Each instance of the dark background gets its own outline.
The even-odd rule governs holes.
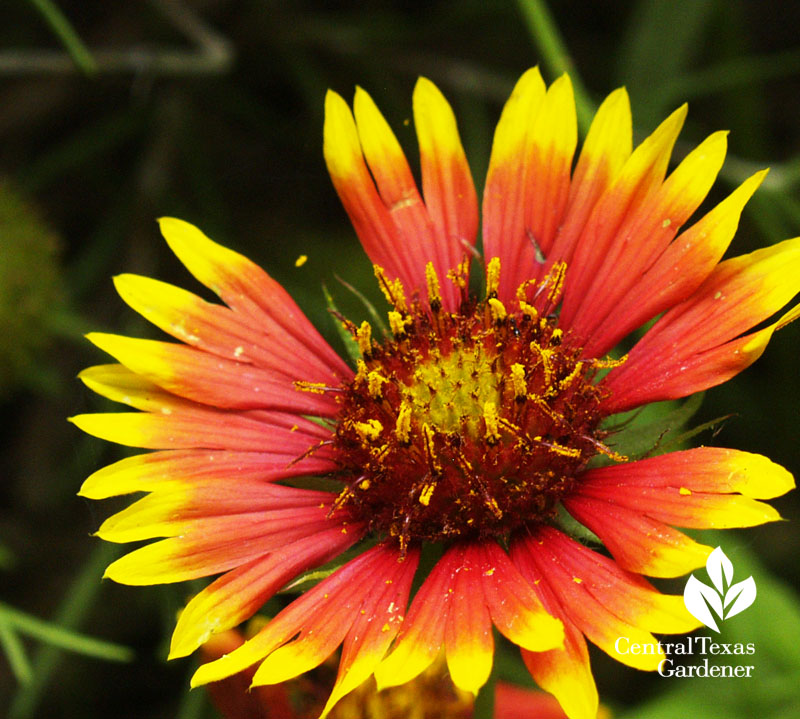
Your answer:
[[[800,2],[729,0],[550,2],[556,33],[544,31],[536,13],[541,3],[440,0],[436,3],[215,1],[103,3],[59,1],[59,6],[96,61],[96,72],[79,72],[34,2],[4,3],[0,13],[0,395],[3,421],[0,469],[0,626],[7,606],[64,627],[133,648],[136,657],[125,665],[60,651],[19,631],[32,674],[23,682],[0,651],[0,713],[15,717],[213,717],[202,691],[187,693],[192,661],[164,662],[175,614],[195,587],[126,588],[99,579],[116,550],[89,536],[120,503],[93,504],[74,495],[86,475],[121,456],[121,450],[80,434],[64,417],[105,406],[74,379],[81,367],[108,361],[80,336],[91,329],[155,336],[114,294],[111,276],[133,271],[199,289],[162,242],[153,218],[173,214],[197,224],[218,241],[245,253],[283,283],[332,342],[336,342],[320,286],[325,282],[350,317],[363,312],[334,279],[337,274],[375,298],[371,271],[327,177],[321,151],[323,98],[329,86],[350,99],[356,83],[371,93],[415,162],[410,92],[419,73],[437,82],[454,107],[477,185],[482,187],[495,121],[516,77],[536,63],[551,81],[569,60],[594,104],[622,83],[630,91],[637,140],[645,136],[670,111],[687,99],[691,110],[675,155],[679,157],[717,128],[731,129],[729,158],[709,201],[718,201],[755,169],[771,165],[772,173],[747,209],[731,251],[735,255],[800,234]],[[794,494],[774,502],[788,522],[728,534],[722,540],[743,579],[752,570],[759,587],[759,600],[736,624],[743,641],[758,641],[758,676],[747,684],[658,680],[594,655],[601,697],[618,714],[633,716],[794,716],[799,658],[790,638],[800,625],[797,602],[800,502]],[[709,391],[696,423],[733,413],[717,432],[695,440],[763,453],[796,472],[800,469],[798,438],[798,325],[777,333],[763,359],[728,385]],[[509,676],[521,679],[513,652],[500,656]],[[552,39],[563,41],[567,57],[553,52]],[[310,256],[303,268],[293,266],[300,253]]]

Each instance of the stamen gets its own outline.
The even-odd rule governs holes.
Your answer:
[[[370,419],[365,422],[353,422],[353,426],[356,431],[363,441],[370,443],[374,442],[379,438],[381,433],[383,430],[383,426],[379,420],[375,419]]]
[[[512,386],[516,401],[520,402],[525,400],[527,393],[527,385],[525,377],[525,368],[522,364],[514,363],[511,367],[511,376]]]
[[[483,412],[483,417],[485,424],[485,437],[488,442],[493,443],[499,442],[500,438],[497,409],[495,403],[488,401],[484,403]]]
[[[395,435],[400,443],[406,444],[410,441],[410,437],[412,410],[410,405],[404,401],[401,405],[400,410],[397,416],[395,431]]]
[[[598,358],[593,358],[588,360],[584,360],[584,362],[599,369],[609,369],[618,367],[624,364],[628,358],[627,354],[618,359],[607,357],[602,359]]]
[[[391,331],[396,338],[400,338],[406,335],[406,323],[401,313],[396,311],[389,311],[388,316]]]
[[[402,313],[406,313],[408,309],[406,302],[404,290],[402,283],[398,278],[391,283],[386,276],[384,269],[378,265],[373,265],[373,269],[376,279],[378,280],[379,286],[388,303],[395,307],[396,310]]]
[[[371,327],[365,319],[357,330],[356,337],[359,349],[361,353],[364,357],[369,357],[372,352],[372,336]]]
[[[343,388],[339,387],[331,387],[319,382],[313,382],[301,380],[297,380],[293,383],[296,390],[306,392],[317,394],[323,394],[327,392],[331,392],[338,393],[343,392]]]
[[[620,462],[625,462],[630,461],[628,457],[615,451],[602,442],[593,437],[583,435],[583,438],[590,442],[592,444],[603,454],[615,461]]]
[[[367,377],[368,385],[368,391],[371,397],[377,399],[382,396],[382,385],[390,380],[384,377],[376,370],[369,372]]]
[[[442,468],[436,457],[434,450],[433,433],[431,429],[427,423],[423,423],[422,429],[427,461],[432,475],[437,476],[441,473]]]
[[[494,297],[489,297],[488,303],[493,321],[496,323],[502,322],[507,316],[507,312],[502,302]]]
[[[440,285],[438,276],[432,262],[428,262],[425,269],[429,305],[435,313],[441,308],[442,302],[440,291]]]
[[[500,261],[498,257],[492,257],[486,268],[486,294],[487,298],[491,298],[496,297],[499,285],[500,269]]]
[[[435,483],[429,483],[424,485],[421,491],[418,499],[419,503],[424,506],[428,506],[430,502],[431,497],[436,487]]]
[[[448,270],[447,277],[458,289],[462,290],[462,294],[466,291],[469,272],[469,258],[466,255],[455,269]]]

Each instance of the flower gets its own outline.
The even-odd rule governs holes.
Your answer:
[[[357,89],[353,114],[340,95],[327,94],[324,151],[330,174],[389,303],[389,333],[341,318],[359,352],[353,369],[329,347],[282,288],[259,268],[178,219],[160,220],[167,243],[195,277],[221,297],[223,306],[154,280],[128,275],[115,278],[121,298],[179,344],[92,333],[88,338],[120,363],[87,369],[80,377],[90,388],[141,412],[75,416],[77,426],[105,440],[156,450],[108,466],[87,479],[80,492],[91,499],[142,491],[149,493],[103,523],[97,535],[114,543],[162,538],[111,563],[105,575],[126,584],[152,584],[221,575],[190,601],[178,620],[169,656],[186,656],[214,634],[238,625],[290,580],[358,545],[362,551],[296,599],[240,648],[197,669],[193,685],[215,681],[255,665],[254,685],[275,684],[308,671],[343,644],[337,679],[324,712],[373,674],[380,688],[403,684],[423,672],[443,650],[454,685],[475,694],[488,679],[493,659],[493,626],[516,645],[535,681],[558,699],[570,719],[596,716],[598,701],[585,639],[627,665],[653,671],[663,655],[653,633],[683,633],[699,626],[678,596],[663,595],[641,576],[675,577],[704,564],[710,550],[672,527],[744,527],[779,519],[777,511],[759,500],[779,496],[794,486],[790,473],[759,455],[713,446],[629,459],[615,449],[624,433],[616,414],[662,400],[682,398],[730,379],[758,358],[774,332],[800,314],[798,306],[758,329],[798,292],[800,237],[721,262],[744,206],[766,173],[754,174],[715,207],[687,227],[725,159],[726,134],[714,132],[666,177],[671,151],[687,111],[681,106],[633,150],[629,102],[622,88],[600,105],[573,170],[577,133],[572,87],[566,74],[547,88],[535,68],[522,76],[505,106],[494,139],[482,207],[484,294],[471,297],[467,281],[478,229],[478,202],[450,106],[432,83],[420,78],[412,98],[421,159],[422,196],[395,136],[366,92]],[[572,537],[566,513],[602,540],[610,558]],[[659,318],[622,358],[608,354],[620,341],[654,318]],[[616,652],[620,635],[643,647],[640,654]],[[309,476],[327,478],[329,491],[303,485]]]

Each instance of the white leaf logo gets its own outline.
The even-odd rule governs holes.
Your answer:
[[[689,577],[684,592],[684,602],[688,611],[703,624],[716,632],[720,631],[714,614],[722,621],[747,609],[756,599],[756,586],[752,576],[742,581],[732,585],[734,570],[732,564],[720,547],[716,547],[709,556],[705,567],[714,587],[709,586],[698,580],[693,574]]]

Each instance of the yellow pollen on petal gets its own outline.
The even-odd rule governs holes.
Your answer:
[[[484,405],[483,412],[483,417],[485,424],[485,436],[488,442],[498,442],[500,438],[498,417],[497,410],[495,403],[488,400]]]
[[[591,362],[592,366],[601,369],[612,369],[623,365],[629,359],[627,354],[617,359],[608,357],[603,359],[592,359]]]
[[[312,382],[301,380],[296,380],[294,383],[295,388],[301,391],[317,394],[324,394],[328,386],[319,382]]]
[[[363,321],[357,332],[357,341],[359,349],[363,356],[370,356],[372,349],[372,334],[371,327],[367,321]]]
[[[692,494],[691,490],[685,487],[680,487],[679,490],[679,494],[683,496],[689,496]]]
[[[358,485],[361,490],[368,490],[371,485],[370,479],[366,479],[361,482]]]
[[[438,276],[432,262],[428,262],[425,269],[428,297],[429,303],[432,309],[436,310],[440,308],[442,300],[440,292],[440,285]]]
[[[488,298],[496,297],[499,285],[500,271],[500,259],[497,257],[493,257],[486,266],[486,294]]]
[[[488,303],[492,317],[494,322],[502,322],[507,316],[507,312],[502,302],[494,297],[489,297]]]
[[[580,584],[584,581],[581,578],[577,577],[573,577],[573,582],[578,583],[576,584]]]
[[[522,364],[514,363],[511,367],[511,378],[513,391],[516,399],[524,399],[527,394],[527,385],[525,377],[525,368]]]

